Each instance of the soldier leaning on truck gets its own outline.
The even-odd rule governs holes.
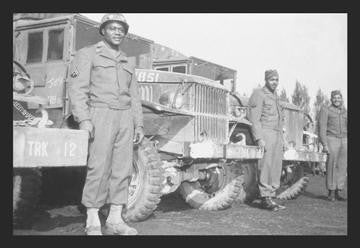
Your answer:
[[[276,93],[276,89],[278,85],[279,77],[277,70],[267,70],[265,73],[265,86],[260,89],[255,89],[249,100],[249,113],[248,117],[252,124],[252,131],[257,144],[264,149],[264,156],[259,162],[259,184],[258,184],[261,200],[261,208],[274,211],[285,208],[285,207],[275,202],[272,198],[274,198],[276,189],[280,186],[280,181],[282,166],[283,150],[284,146],[283,125],[283,112],[279,102],[279,98]]]
[[[122,14],[106,14],[102,19],[99,30],[104,39],[96,44],[83,48],[77,52],[70,68],[69,79],[70,87],[69,94],[73,115],[80,124],[80,129],[87,130],[90,134],[89,155],[87,167],[87,174],[82,197],[82,204],[87,207],[86,235],[102,235],[98,211],[106,203],[110,203],[110,210],[104,229],[106,234],[113,234],[136,235],[137,231],[125,223],[122,218],[122,210],[126,206],[128,197],[128,189],[132,174],[133,142],[140,143],[144,137],[143,130],[143,119],[140,98],[138,94],[138,87],[133,66],[129,64],[127,57],[120,49],[120,45],[128,32],[129,26]]]
[[[323,146],[323,151],[328,153],[328,158],[326,164],[326,187],[328,190],[328,200],[333,201],[338,200],[343,202],[346,198],[341,197],[339,193],[344,189],[347,175],[347,111],[343,105],[342,93],[337,90],[331,92],[331,105],[322,107],[319,116],[320,140]]]

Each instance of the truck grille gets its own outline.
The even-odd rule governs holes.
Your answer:
[[[227,115],[226,117],[228,111],[227,106],[228,96],[226,91],[224,90],[200,84],[194,84],[192,88],[195,97],[194,98],[193,110],[196,114],[194,126],[195,141],[199,141],[202,133],[206,132],[207,137],[217,143],[227,143],[228,126]]]
[[[201,138],[201,134],[206,134],[207,137],[217,143],[227,143],[228,125],[227,112],[228,114],[228,91],[197,83],[193,83],[189,90],[185,93],[189,95],[188,102],[183,105],[185,110],[195,112],[194,125],[194,141],[199,142]],[[139,84],[139,90],[142,100],[158,103],[161,89],[158,85],[143,83]],[[173,88],[175,92],[177,86]]]

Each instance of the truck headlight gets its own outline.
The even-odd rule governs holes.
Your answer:
[[[159,99],[159,103],[168,107],[175,107],[176,109],[180,109],[183,105],[183,96],[179,94],[176,97],[175,101],[174,103],[175,92],[166,92],[162,94]]]

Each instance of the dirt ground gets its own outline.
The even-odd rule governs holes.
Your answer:
[[[310,176],[310,182],[305,192],[296,199],[284,202],[287,209],[276,212],[270,212],[253,206],[235,203],[230,209],[214,212],[192,209],[175,193],[163,197],[161,202],[151,217],[144,221],[130,224],[137,229],[140,235],[347,235],[347,202],[330,202],[325,199],[326,191],[324,186],[326,178],[318,176]],[[65,192],[58,184],[56,201],[47,197],[47,201],[42,200],[37,216],[31,228],[13,230],[13,235],[84,235],[85,215],[78,203],[81,186],[76,190]],[[76,195],[75,202],[65,201],[66,195]]]

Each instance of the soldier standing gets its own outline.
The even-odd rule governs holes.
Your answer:
[[[267,70],[265,73],[265,86],[259,89],[255,89],[249,100],[249,119],[252,123],[252,132],[257,143],[264,151],[264,156],[259,162],[259,181],[258,185],[261,199],[261,208],[269,210],[275,211],[286,208],[285,207],[273,201],[276,189],[280,187],[280,181],[282,166],[284,140],[283,133],[283,115],[276,89],[278,85],[279,77],[277,70]]]
[[[342,93],[339,90],[331,91],[331,105],[322,107],[319,115],[320,139],[323,146],[323,151],[328,153],[328,157],[326,165],[326,187],[328,190],[328,200],[333,201],[337,200],[342,201],[346,200],[345,198],[341,197],[339,193],[344,189],[347,175],[347,111],[343,105]]]
[[[110,211],[105,224],[105,234],[136,235],[137,231],[126,224],[122,218],[122,209],[126,207],[128,196],[128,187],[131,179],[133,152],[133,142],[140,143],[144,137],[143,130],[143,119],[140,99],[138,93],[138,87],[133,66],[129,64],[126,55],[120,50],[120,46],[128,32],[129,26],[122,14],[106,14],[102,19],[98,32],[103,36],[103,40],[93,45],[84,48],[78,51],[71,65],[69,81],[70,85],[69,94],[73,116],[80,124],[80,129],[89,131],[90,139],[86,181],[83,189],[82,204],[87,208],[86,235],[102,235],[98,211],[106,203],[110,203]]]

